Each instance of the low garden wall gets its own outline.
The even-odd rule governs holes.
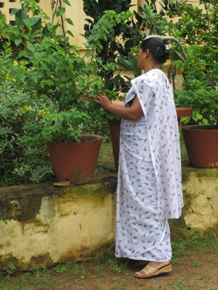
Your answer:
[[[68,261],[80,261],[102,248],[114,240],[115,232],[116,184],[117,180],[116,177],[110,176],[89,184],[65,187],[56,187],[51,183],[35,185],[4,187],[0,188],[0,270],[7,270],[9,265],[13,265],[16,271],[27,270],[33,267],[51,266],[57,263],[62,263]],[[190,229],[205,230],[218,224],[218,169],[196,169],[187,166],[183,166],[183,188],[185,205],[181,219],[172,223],[178,228],[185,230]],[[174,233],[174,226],[172,229],[172,236]]]

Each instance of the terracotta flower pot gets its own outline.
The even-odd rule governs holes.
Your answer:
[[[183,117],[189,117],[187,116],[191,117],[193,112],[193,109],[184,107],[176,107],[177,118],[178,120],[179,128],[180,126],[180,119]]]
[[[87,139],[87,141],[74,142],[66,143],[58,143],[51,141],[48,142],[47,145],[51,159],[52,165],[58,181],[64,181],[69,180],[70,182],[74,182],[78,183],[86,181],[88,178],[92,178],[95,171],[100,148],[102,140],[102,137],[93,135],[82,135],[82,137]]]
[[[218,167],[218,129],[213,129],[209,126],[200,126],[194,125],[196,126],[186,126],[182,128],[185,143],[190,163],[193,167],[204,168],[211,168]]]
[[[109,127],[111,140],[112,144],[114,158],[115,166],[115,167],[118,172],[119,158],[119,151],[120,133],[120,124],[121,120],[108,120]]]

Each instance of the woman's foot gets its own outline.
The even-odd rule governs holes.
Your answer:
[[[162,274],[166,274],[172,272],[172,265],[169,263],[171,262],[150,262],[140,271],[135,273],[134,276],[137,278],[147,278],[157,276]]]

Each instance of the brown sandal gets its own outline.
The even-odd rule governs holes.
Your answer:
[[[160,268],[155,268],[148,265],[145,267],[140,271],[135,273],[134,276],[137,278],[147,278],[157,276],[162,274],[166,274],[172,272],[172,265],[170,264],[168,264]]]

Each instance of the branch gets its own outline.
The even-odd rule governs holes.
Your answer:
[[[57,0],[55,8],[55,9],[54,13],[52,8],[52,23],[53,25],[55,15],[58,7],[58,4],[59,0]],[[54,4],[55,4],[55,3],[54,2]]]

